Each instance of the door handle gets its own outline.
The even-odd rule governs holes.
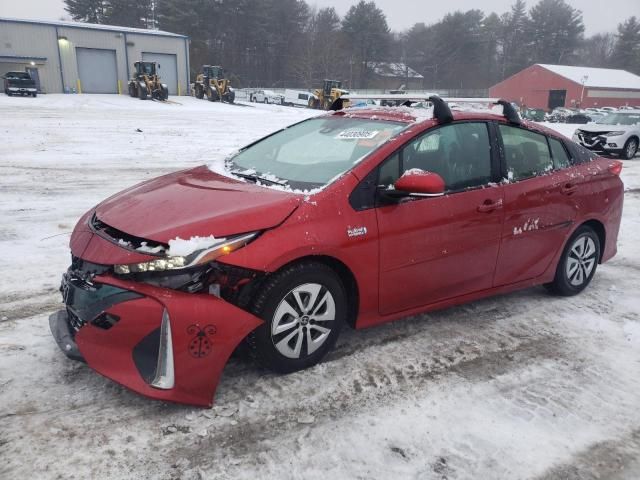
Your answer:
[[[578,190],[578,186],[576,184],[572,183],[567,183],[561,186],[561,193],[567,195],[571,195],[577,191]]]
[[[496,201],[490,200],[492,199],[486,199],[482,204],[478,206],[477,211],[483,213],[489,213],[493,211],[502,207],[502,201],[501,199]]]

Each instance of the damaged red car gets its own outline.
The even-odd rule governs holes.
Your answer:
[[[64,309],[50,316],[50,328],[60,348],[71,358],[86,362],[92,369],[134,391],[152,398],[209,407],[224,367],[233,351],[243,343],[260,364],[279,372],[292,372],[315,365],[330,351],[343,327],[364,328],[407,316],[535,285],[544,285],[555,294],[574,296],[590,284],[598,264],[615,256],[623,199],[620,161],[601,158],[552,131],[524,121],[503,101],[504,113],[452,111],[442,99],[432,98],[434,111],[407,107],[344,110],[302,121],[247,146],[216,167],[203,166],[166,175],[132,187],[100,203],[80,219],[70,239],[72,262],[61,283]]]

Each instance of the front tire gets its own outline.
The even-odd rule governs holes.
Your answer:
[[[143,86],[139,86],[138,89],[138,96],[140,100],[146,100],[148,96],[147,89],[147,88]]]
[[[253,355],[257,362],[265,367],[280,373],[289,373],[310,367],[321,361],[334,345],[347,316],[348,303],[344,287],[340,279],[333,270],[324,264],[313,262],[306,262],[289,266],[269,277],[261,287],[251,308],[253,313],[266,321],[247,338]]]
[[[544,286],[552,293],[563,296],[572,296],[578,294],[588,286],[595,274],[600,257],[601,247],[599,237],[593,229],[587,226],[580,226],[568,241],[558,264],[555,277],[553,282]]]
[[[638,140],[635,138],[629,138],[625,144],[620,156],[625,160],[629,160],[635,157],[638,151]]]

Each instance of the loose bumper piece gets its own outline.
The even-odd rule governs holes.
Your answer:
[[[214,393],[225,365],[232,352],[249,333],[261,324],[262,320],[216,296],[203,293],[188,293],[102,275],[92,279],[91,287],[95,292],[67,294],[67,310],[83,315],[79,324],[72,322],[72,316],[63,310],[51,316],[50,323],[53,335],[61,349],[71,358],[85,361],[92,369],[134,391],[152,398],[201,406],[210,406],[213,402]],[[99,320],[106,316],[113,320],[106,323]],[[104,309],[94,307],[101,300]],[[110,293],[108,302],[104,302],[105,293]],[[81,300],[83,304],[78,306],[72,302]]]

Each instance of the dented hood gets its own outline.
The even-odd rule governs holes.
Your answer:
[[[280,224],[293,212],[300,202],[300,195],[273,190],[221,176],[203,166],[191,170],[174,173],[145,182],[112,196],[97,207],[96,216],[99,221],[128,234],[164,243],[177,237],[186,238],[193,236],[210,236],[222,237],[235,234],[266,229]]]

